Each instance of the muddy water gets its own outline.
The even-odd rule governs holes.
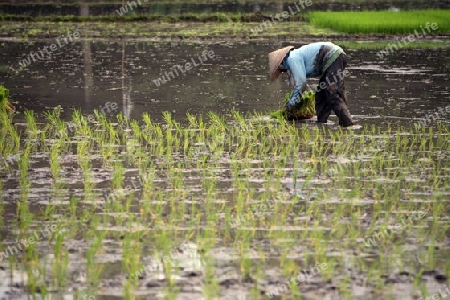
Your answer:
[[[208,111],[226,113],[233,109],[241,111],[269,111],[277,108],[277,103],[289,89],[282,80],[270,82],[267,77],[267,52],[282,46],[278,44],[240,44],[126,43],[90,41],[69,45],[49,60],[33,62],[26,70],[12,71],[7,66],[17,68],[19,60],[32,51],[36,51],[45,44],[6,43],[1,55],[1,82],[9,88],[19,110],[32,109],[39,113],[58,105],[63,106],[67,118],[76,107],[88,115],[95,109],[102,110],[112,117],[120,112],[132,118],[140,118],[142,112],[148,112],[155,120],[161,120],[161,111],[171,111],[177,119],[184,120],[186,112],[205,115]],[[382,125],[399,124],[410,127],[420,118],[449,104],[448,51],[420,51],[411,50],[395,53],[383,60],[378,59],[375,51],[348,51],[350,76],[347,81],[350,109],[358,123]],[[69,188],[56,197],[51,190],[53,179],[48,166],[48,154],[34,152],[31,158],[30,179],[34,184],[27,198],[32,212],[40,213],[48,204],[68,206],[69,196],[83,196],[82,175],[78,168],[76,154],[64,155],[62,163],[62,176]],[[117,220],[121,216],[105,215],[111,226],[100,226],[96,229],[107,233],[102,245],[102,251],[95,257],[96,263],[103,266],[100,292],[95,299],[121,299],[126,275],[122,268],[123,251],[120,245],[121,232],[126,230]],[[255,282],[250,278],[243,278],[235,271],[239,269],[239,253],[227,243],[219,241],[212,256],[217,264],[216,279],[223,290],[221,299],[264,299],[268,296],[255,297],[249,293]],[[203,299],[202,290],[204,283],[205,263],[200,257],[195,244],[186,251],[179,251],[171,258],[174,268],[180,270],[175,283],[183,289],[178,299]],[[67,292],[54,295],[54,299],[74,299],[75,290],[83,290],[86,285],[86,254],[91,244],[87,237],[75,236],[67,239],[65,246],[68,251],[70,282]],[[16,201],[20,198],[19,173],[16,169],[12,174],[2,173],[5,224],[1,233],[4,246],[14,245],[15,232],[11,231],[16,213]],[[266,253],[263,270],[267,278],[259,282],[258,290],[267,290],[285,281],[286,275],[276,266],[280,253],[266,238],[254,240],[254,246]],[[364,277],[357,271],[370,267],[370,258],[378,254],[366,253],[360,260],[350,259],[343,269],[353,276],[352,299],[384,299],[382,295],[369,297],[374,288],[365,284]],[[28,299],[23,291],[26,280],[19,272],[9,272],[7,263],[0,264],[0,295],[13,299]],[[338,295],[336,286],[318,277],[304,283],[303,299],[346,299],[344,295]],[[163,272],[153,272],[141,280],[136,292],[140,299],[162,299],[165,289]],[[230,183],[230,157],[223,156],[214,170],[219,182],[218,204],[236,197]],[[285,189],[280,194],[296,193],[300,199],[315,198],[316,187],[333,196],[330,186],[320,178],[313,178],[313,187],[308,190],[286,177],[282,182]],[[294,245],[289,259],[300,260],[303,253],[311,248],[296,243],[289,233],[315,229],[295,225],[272,227],[273,231],[287,231],[281,243]],[[385,267],[391,271],[389,280],[398,287],[393,293],[397,298],[412,299],[410,283],[387,263]],[[194,169],[185,170],[186,185],[195,196],[202,195],[203,175]],[[94,156],[93,176],[98,189],[107,189],[107,182],[111,180],[111,173],[103,168],[99,158]],[[136,169],[130,168],[126,170],[124,185],[136,190],[135,197],[141,200],[142,194]],[[42,255],[37,263],[48,267],[55,257],[46,243],[37,243]],[[189,230],[188,220],[182,220],[177,226],[143,227],[137,224],[135,230]],[[449,253],[448,242],[443,242],[433,257],[439,265],[445,265]],[[422,276],[431,292],[442,288],[435,281],[441,274],[430,272]],[[250,186],[260,189],[263,176],[261,169],[250,168]],[[172,190],[162,169],[158,180],[154,180],[155,187],[170,195]],[[408,271],[415,274],[423,263],[417,258],[407,258]],[[425,186],[414,194],[415,201],[427,201],[427,191]],[[355,252],[340,253],[331,247],[328,255],[356,257]],[[154,81],[172,71],[171,80],[158,86]],[[144,262],[150,256],[152,244],[143,242],[146,247]],[[259,263],[258,253],[249,250],[247,256]],[[369,207],[373,204],[373,199],[364,199],[359,205]],[[439,112],[437,119],[448,122],[448,115]],[[183,65],[183,71],[175,72],[174,65]],[[263,236],[267,229],[262,227],[255,230]],[[310,269],[311,262],[304,262],[304,269]],[[34,220],[33,228],[45,220]],[[174,157],[175,162],[183,162],[183,157]],[[192,62],[192,68],[186,70],[186,62]],[[332,197],[328,205],[341,200]],[[15,120],[20,123],[23,118],[20,114]],[[199,151],[205,151],[205,145],[199,145]],[[443,197],[449,198],[444,186]],[[218,236],[222,235],[223,228],[218,228]],[[161,203],[168,206],[168,202],[162,198]],[[88,230],[81,225],[80,232]],[[377,177],[368,180],[383,180]]]
[[[240,111],[267,111],[277,109],[280,101],[289,89],[282,79],[272,83],[268,79],[267,53],[282,46],[278,43],[270,44],[247,43],[243,44],[222,43],[206,44],[126,42],[106,42],[86,41],[69,44],[55,52],[52,57],[34,61],[25,69],[18,71],[20,61],[55,40],[44,43],[38,42],[31,44],[7,42],[0,56],[0,79],[10,90],[19,110],[30,109],[42,111],[60,104],[68,115],[75,107],[90,115],[96,108],[112,115],[121,112],[130,117],[139,118],[142,112],[149,112],[154,119],[161,120],[161,111],[171,111],[178,120],[184,119],[187,112],[195,114],[204,114],[210,111],[225,113],[234,109]],[[398,123],[410,126],[420,118],[448,104],[450,100],[449,81],[450,66],[448,50],[405,50],[394,53],[383,59],[378,58],[375,51],[348,50],[350,76],[347,80],[349,108],[356,121],[362,124],[373,123],[379,124]],[[446,122],[449,118],[440,113],[438,117]],[[310,80],[311,87],[315,87],[317,80]]]

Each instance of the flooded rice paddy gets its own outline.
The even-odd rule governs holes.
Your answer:
[[[30,109],[43,111],[61,104],[66,116],[70,116],[73,108],[89,115],[96,109],[109,113],[104,106],[107,102],[117,102],[116,113],[122,112],[128,117],[139,118],[142,112],[146,111],[161,121],[161,111],[171,111],[177,120],[186,119],[186,113],[203,114],[209,111],[225,114],[234,109],[241,111],[273,111],[289,89],[282,79],[274,83],[268,80],[267,53],[283,45],[279,43],[264,44],[258,43],[187,43],[105,42],[85,41],[67,45],[54,53],[50,58],[32,60],[27,69],[21,69],[20,62],[56,39],[28,44],[20,43],[7,43],[3,49],[0,65],[2,81],[11,91],[13,98],[19,101],[19,109]],[[350,109],[356,120],[366,124],[390,124],[397,123],[410,127],[417,121],[440,107],[448,105],[449,97],[448,76],[450,68],[448,50],[404,50],[393,53],[380,60],[375,50],[348,50],[350,75],[346,82]],[[449,119],[443,114],[437,117],[444,122]],[[317,80],[310,80],[311,87],[315,87]],[[191,69],[185,70],[186,63],[191,63]],[[109,108],[110,115],[114,115],[113,108]]]
[[[289,89],[282,80],[274,83],[268,80],[267,53],[284,45],[280,43],[199,43],[101,42],[83,40],[68,45],[47,59],[39,60],[20,70],[19,61],[42,48],[46,43],[6,42],[0,55],[0,81],[9,89],[19,113],[13,117],[1,111],[0,210],[2,214],[0,278],[0,299],[22,299],[100,299],[418,299],[447,291],[450,271],[449,215],[450,186],[449,67],[448,50],[401,50],[379,60],[375,51],[348,50],[350,76],[346,82],[350,110],[362,130],[342,130],[333,115],[328,125],[318,126],[312,121],[295,124],[270,120],[268,116]]]

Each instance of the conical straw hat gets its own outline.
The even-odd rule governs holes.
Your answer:
[[[281,49],[279,49],[270,53],[269,54],[269,60],[270,76],[271,80],[275,80],[281,73],[281,72],[278,68],[284,58],[288,52],[295,48],[292,46],[288,46]]]

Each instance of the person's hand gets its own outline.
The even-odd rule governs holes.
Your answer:
[[[290,120],[294,118],[295,106],[295,104],[291,104],[290,102],[287,102],[285,106],[285,114],[287,119]]]
[[[287,113],[295,111],[294,110],[295,106],[296,105],[290,102],[287,102],[285,106],[285,109]]]
[[[295,99],[293,101],[291,98],[289,102],[288,100],[286,103],[286,110],[294,110],[297,105],[301,102],[301,95]]]

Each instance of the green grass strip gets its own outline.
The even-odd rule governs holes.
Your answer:
[[[307,15],[307,18],[312,25],[319,27],[332,29],[336,31],[348,33],[373,33],[396,34],[412,34],[415,30],[422,35],[430,35],[440,33],[450,33],[450,10],[413,10],[411,11],[402,11],[398,12],[388,11],[340,12],[312,12]],[[436,22],[438,29],[433,29],[430,25]]]

